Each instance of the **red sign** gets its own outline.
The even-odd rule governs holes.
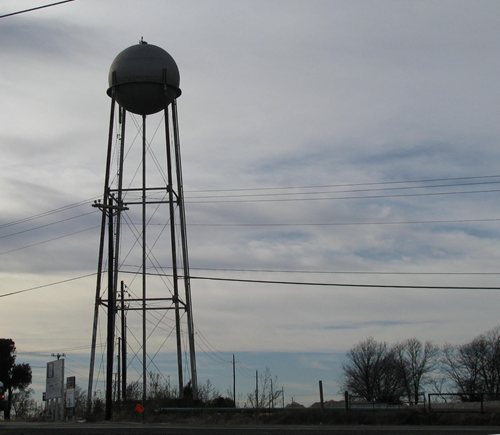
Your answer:
[[[139,404],[136,404],[135,408],[135,412],[140,413],[138,414],[143,414],[145,410],[144,406],[142,404],[138,403]]]

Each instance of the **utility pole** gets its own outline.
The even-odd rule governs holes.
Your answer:
[[[125,309],[124,296],[125,288],[124,281],[121,281],[121,355],[122,361],[121,365],[122,369],[121,384],[122,396],[121,398],[124,402],[126,399],[127,377],[127,347],[126,324],[126,313]]]
[[[117,361],[117,380],[116,382],[117,386],[116,388],[117,390],[116,399],[115,399],[118,403],[121,399],[121,337],[118,337]]]
[[[235,356],[233,353],[232,357],[232,361],[233,377],[233,396],[234,406],[236,409],[236,384],[235,365]]]
[[[323,389],[323,385],[322,380],[319,380],[319,389],[320,397],[321,409],[324,410],[324,400]]]
[[[258,393],[258,372],[256,369],[256,381],[255,398],[256,408],[257,410],[259,406]]]
[[[116,206],[112,202],[117,200],[114,195],[110,193],[108,185],[105,189],[105,198],[104,203],[97,201],[92,205],[102,211],[108,218],[108,289],[107,312],[107,345],[106,368],[106,390],[105,395],[106,399],[105,414],[105,419],[110,421],[112,414],[113,378],[114,346],[115,318],[117,306],[116,307],[115,252],[114,239],[115,235],[114,230],[114,216],[129,208],[122,204],[120,195]],[[118,246],[118,239],[115,244]],[[121,181],[121,174],[119,178]]]
[[[56,357],[58,361],[61,357],[65,357],[66,355],[64,353],[60,354],[62,353],[58,353],[56,354],[52,353],[51,355],[52,357]]]
[[[274,408],[274,399],[273,384],[272,377],[270,380],[270,402],[269,404],[270,408]]]

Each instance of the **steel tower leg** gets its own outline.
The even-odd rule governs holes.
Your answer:
[[[142,304],[134,308],[142,312],[142,401],[144,406],[147,398],[148,363],[147,346],[147,310],[156,308],[148,306],[147,277],[148,273],[146,267],[148,255],[147,240],[147,204],[160,203],[148,199],[148,191],[164,189],[163,187],[147,187],[147,163],[148,145],[146,137],[146,115],[142,115],[142,187],[123,188],[123,183],[126,110],[119,106],[119,115],[121,131],[118,165],[117,189],[111,179],[111,172],[115,109],[116,102],[113,94],[111,106],[103,200],[93,203],[102,213],[92,341],[87,404],[87,413],[92,411],[93,380],[95,363],[99,305],[107,305],[106,407],[105,412],[106,419],[112,419],[114,346],[116,316],[117,310],[122,310],[122,396],[126,397],[126,341],[124,327],[125,323],[125,307],[122,288],[120,306],[117,305],[117,292],[120,267],[119,258],[122,218],[121,211],[128,209],[123,202],[123,193],[130,191],[141,192],[141,201],[129,203],[142,205],[142,298],[135,300]],[[167,107],[164,112],[166,151],[168,202],[164,198],[161,202],[169,204],[170,231],[173,278],[173,296],[162,300],[170,300],[174,304],[179,391],[179,397],[183,397],[185,375],[183,368],[181,317],[181,311],[185,309],[189,344],[192,394],[195,400],[198,396],[198,390],[194,335],[194,327],[190,286],[186,223],[184,203],[177,110],[176,100],[173,101],[171,114]],[[101,298],[101,284],[107,245],[108,291],[108,300]],[[176,204],[179,208],[180,244],[176,233]],[[184,279],[185,299],[179,293],[179,279]],[[179,275],[179,261],[183,262],[183,277]],[[181,248],[181,257],[177,257]]]
[[[116,311],[116,297],[114,285],[114,230],[113,221],[114,219],[112,206],[108,206],[108,209],[103,209],[103,213],[107,213],[108,221],[108,294],[107,317],[107,346],[106,369],[105,419],[110,421],[112,414],[112,400],[113,378],[114,346],[115,313]]]
[[[174,204],[172,167],[171,150],[169,126],[169,118],[168,107],[164,111],[165,125],[166,145],[167,167],[169,206],[169,208],[171,244],[172,264],[173,274],[174,296],[175,317],[176,331],[177,357],[179,390],[179,397],[182,398],[184,385],[183,377],[182,356],[182,346],[180,326],[179,296],[178,281],[177,259],[176,242]]]
[[[143,386],[142,397],[143,407],[145,405],[147,394],[147,377],[147,362],[146,343],[147,339],[146,318],[146,299],[147,295],[146,288],[146,237],[146,168],[146,157],[147,153],[146,136],[146,115],[142,115],[142,195],[142,312],[143,316],[142,331],[142,350]]]
[[[194,400],[198,398],[198,390],[195,346],[194,333],[194,325],[190,281],[188,250],[186,225],[184,201],[182,172],[178,120],[176,99],[172,103],[172,114],[174,137],[174,142],[176,165],[178,196],[178,203],[180,218],[181,238],[183,259],[184,275],[185,298],[190,356],[191,382]]]
[[[101,283],[103,263],[104,240],[105,236],[106,220],[106,214],[104,209],[101,221],[101,227],[99,248],[97,272],[94,314],[91,350],[87,396],[87,404],[86,408],[87,414],[91,414],[92,408],[93,379],[95,359],[99,306],[101,302]],[[115,99],[113,93],[111,102],[109,128],[107,153],[103,199],[103,205],[108,205],[110,171],[113,137],[113,127],[115,108]]]
[[[118,262],[120,241],[121,211],[124,209],[122,200],[123,168],[125,130],[125,112],[120,106],[119,111],[119,118],[121,125],[121,136],[118,166],[118,176],[117,197],[109,193],[107,208],[103,210],[107,212],[108,220],[108,286],[107,327],[106,392],[105,419],[110,420],[112,416],[113,394],[113,373],[115,342],[115,330],[117,306]],[[108,183],[108,192],[111,188]],[[116,215],[116,226],[114,221]]]
[[[121,351],[122,363],[122,380],[121,378],[122,386],[122,396],[121,398],[124,403],[127,398],[126,390],[127,388],[127,345],[126,324],[125,305],[124,300],[124,296],[125,286],[123,281],[121,281],[121,339],[122,337],[121,343],[122,347]]]

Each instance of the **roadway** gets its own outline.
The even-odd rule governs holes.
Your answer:
[[[500,435],[500,426],[491,427],[469,426],[362,426],[358,425],[348,426],[340,426],[320,425],[316,426],[296,425],[290,426],[278,425],[179,425],[162,423],[162,424],[120,423],[84,423],[80,424],[68,423],[30,423],[0,422],[0,434],[12,435],[122,435],[250,435],[323,435],[327,433],[337,435],[482,435]]]

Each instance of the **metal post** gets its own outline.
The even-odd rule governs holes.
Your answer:
[[[195,346],[194,331],[194,325],[192,305],[188,250],[186,224],[184,201],[182,172],[180,147],[179,131],[177,109],[177,103],[175,99],[172,103],[172,116],[174,136],[174,141],[175,153],[178,196],[178,203],[180,220],[181,238],[183,258],[184,276],[186,313],[187,317],[188,337],[190,356],[191,382],[194,398],[198,398],[198,389]]]
[[[236,409],[236,383],[235,364],[235,356],[233,353],[232,360],[233,378],[233,398],[234,406]]]
[[[126,399],[127,377],[127,364],[126,351],[127,347],[126,330],[126,320],[124,298],[124,288],[125,286],[123,281],[121,281],[121,338],[122,338],[121,342],[122,350],[121,348],[122,365],[122,375],[121,379],[122,385],[122,400],[125,401]]]
[[[126,317],[125,313],[132,309],[142,312],[142,401],[144,406],[147,398],[148,363],[147,344],[148,337],[147,324],[147,311],[154,308],[149,306],[147,277],[148,273],[146,265],[152,246],[148,250],[147,216],[149,204],[156,203],[166,203],[165,198],[159,201],[148,200],[147,191],[164,189],[164,187],[147,188],[147,156],[149,149],[146,137],[146,115],[142,113],[142,186],[123,188],[126,109],[122,107],[118,107],[119,113],[120,134],[118,156],[118,168],[116,181],[112,181],[111,172],[114,128],[116,77],[114,73],[113,84],[110,89],[112,98],[108,139],[108,145],[103,200],[95,204],[102,212],[101,232],[96,289],[89,384],[87,399],[87,412],[91,412],[97,339],[99,305],[104,305],[107,311],[106,388],[106,403],[105,418],[110,419],[112,415],[113,391],[121,398],[126,399],[127,360]],[[165,301],[172,300],[174,307],[160,307],[166,310],[174,308],[176,333],[179,386],[179,394],[182,398],[187,374],[183,371],[182,338],[181,320],[185,310],[189,349],[192,393],[195,400],[198,396],[198,390],[194,333],[193,311],[191,295],[186,226],[177,109],[175,99],[172,103],[172,114],[165,108],[165,122],[167,149],[168,181],[167,189],[171,230],[171,246],[174,290],[172,297],[160,298]],[[142,199],[132,203],[142,205],[142,236],[138,236],[142,246],[142,298],[135,301],[143,306],[124,306],[124,287],[117,305],[120,263],[121,225],[125,216],[120,213],[127,208],[123,204],[124,193],[130,191],[142,192]],[[115,351],[115,334],[120,336],[118,354],[118,378],[115,385],[113,369]],[[103,299],[102,290],[103,270],[108,265],[107,297]],[[121,334],[115,330],[116,322],[116,313],[121,309],[122,315],[121,322],[122,329]],[[179,280],[184,280],[185,298],[179,286]],[[176,231],[175,224],[180,226],[180,236]],[[183,273],[179,271],[182,260]],[[179,215],[176,221],[177,205]],[[235,385],[232,393],[236,396]],[[233,379],[235,375],[233,366]]]
[[[121,123],[120,146],[118,168],[118,179],[116,205],[116,228],[114,253],[115,257],[114,262],[114,280],[113,287],[116,293],[118,286],[119,253],[121,226],[121,213],[125,208],[123,205],[123,194],[122,190],[123,186],[123,166],[124,154],[125,132],[126,111],[121,107],[119,109],[119,122]]]
[[[319,389],[320,397],[321,409],[324,410],[324,404],[323,387],[322,380],[319,380]]]
[[[112,416],[112,398],[113,376],[114,342],[115,316],[116,304],[114,284],[114,258],[113,239],[114,235],[113,220],[113,210],[110,206],[105,212],[108,213],[108,295],[107,318],[107,346],[106,369],[106,391],[105,396],[106,400],[105,409],[105,419],[110,420]]]
[[[115,401],[120,402],[121,398],[121,341],[122,341],[121,337],[118,337],[117,356],[117,374],[116,387],[117,393],[115,397]]]
[[[274,408],[274,397],[273,386],[273,382],[271,378],[270,381],[270,401],[269,406],[270,408]]]
[[[255,399],[256,407],[257,410],[259,406],[258,393],[258,371],[256,371],[256,384],[255,395],[256,401]]]
[[[65,361],[63,357],[62,362],[62,377],[63,381],[61,387],[61,392],[59,405],[60,405],[59,411],[60,409],[60,416],[62,421],[64,421],[65,417]]]
[[[143,317],[142,328],[142,369],[143,382],[142,401],[144,407],[146,400],[146,379],[147,365],[146,342],[147,338],[146,323],[146,299],[147,295],[146,288],[146,210],[146,115],[142,115],[142,172],[142,313]]]
[[[106,209],[102,209],[102,213],[100,238],[97,271],[95,301],[92,338],[91,345],[91,355],[90,360],[86,410],[87,414],[91,414],[92,406],[93,379],[95,360],[99,306],[101,302],[101,284],[103,261],[104,241],[105,237],[106,217]],[[106,162],[103,202],[104,208],[108,203],[109,187],[110,169],[113,139],[113,125],[115,109],[115,97],[113,91],[112,96],[110,112],[107,153]]]
[[[170,146],[169,121],[168,108],[164,109],[166,144],[167,167],[169,206],[170,228],[171,244],[172,264],[173,276],[174,298],[176,333],[177,353],[179,392],[179,397],[183,398],[183,389],[184,385],[183,378],[182,355],[182,347],[180,325],[179,298],[178,281],[177,260],[176,243],[175,224],[174,203],[172,173],[172,163]]]

